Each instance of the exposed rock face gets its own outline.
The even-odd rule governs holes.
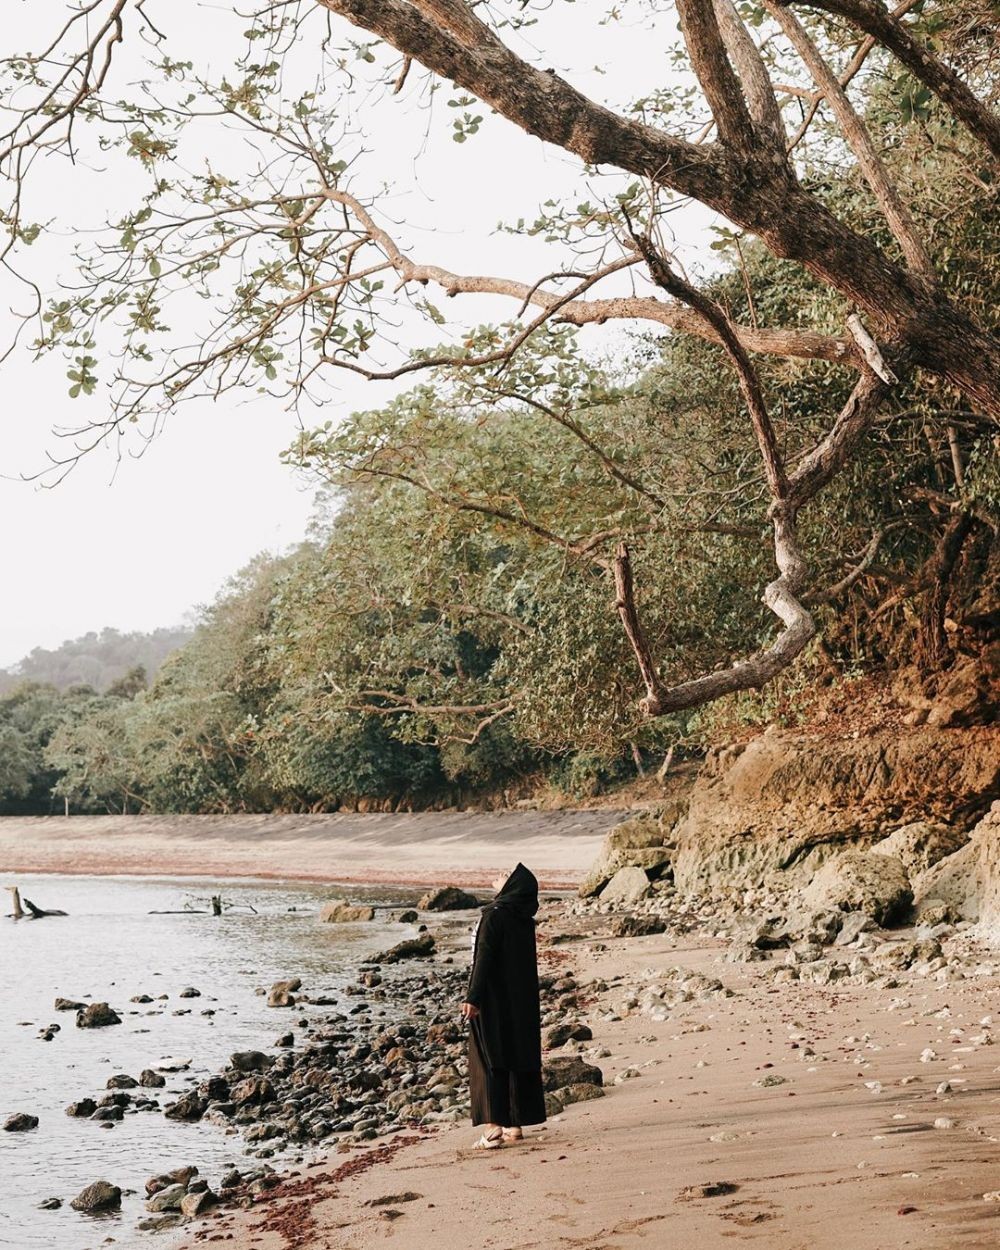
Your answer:
[[[606,837],[599,856],[579,889],[582,898],[597,895],[622,867],[640,867],[652,878],[664,877],[669,871],[675,844],[672,835],[674,827],[686,812],[686,803],[672,802],[655,812],[641,813],[615,826]]]
[[[772,729],[750,743],[711,751],[691,791],[687,816],[675,828],[677,847],[673,860],[675,882],[682,893],[743,888],[762,883],[806,884],[826,859],[846,848],[867,849],[894,831],[917,821],[965,830],[1000,792],[1000,736],[981,729],[921,729],[906,733],[886,732],[863,738],[818,738]]]
[[[983,937],[1000,945],[1000,802],[997,802],[973,832],[973,844],[978,850],[979,881],[981,892],[980,928]]]
[[[624,867],[619,869],[602,891],[600,897],[603,902],[623,904],[635,903],[647,897],[651,892],[649,880],[644,870],[638,867]]]
[[[942,919],[975,921],[979,919],[980,907],[980,864],[981,850],[978,844],[970,841],[967,845],[940,861],[927,871],[918,875],[914,881],[915,912],[920,921]]]
[[[901,827],[871,848],[875,854],[892,856],[899,859],[911,880],[962,848],[969,840],[969,834],[960,828],[921,821]]]
[[[324,923],[347,923],[369,921],[375,919],[375,909],[369,906],[353,905],[343,899],[332,899],[322,905],[319,915],[320,921]]]
[[[848,851],[825,863],[803,892],[803,900],[810,906],[836,908],[843,911],[861,911],[882,925],[888,925],[903,918],[912,903],[913,895],[910,881],[901,861],[894,856],[854,851]]]
[[[473,895],[455,886],[446,886],[424,895],[418,902],[418,909],[433,911],[470,910],[481,906],[480,900]]]

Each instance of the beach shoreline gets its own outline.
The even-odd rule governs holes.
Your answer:
[[[183,816],[0,817],[0,875],[39,874],[134,876],[312,882],[349,885],[433,886],[447,884],[481,888],[520,859],[531,865],[544,889],[572,889],[586,874],[607,831],[622,817],[621,811],[595,811],[368,814]]]
[[[571,971],[580,987],[580,1015],[593,1026],[594,1041],[557,1050],[602,1067],[606,1097],[569,1105],[521,1145],[486,1154],[471,1149],[475,1132],[467,1123],[383,1140],[283,1174],[281,1184],[246,1211],[224,1210],[182,1236],[183,1250],[225,1237],[252,1250],[368,1250],[402,1244],[464,1250],[475,1227],[475,1243],[494,1250],[521,1248],[631,1250],[752,1242],[772,1250],[905,1250],[987,1250],[1000,1236],[1000,1202],[988,1199],[997,1189],[997,1056],[985,1013],[1000,989],[1000,962],[987,977],[954,980],[902,971],[877,985],[774,984],[780,953],[760,962],[734,963],[726,958],[730,944],[705,927],[635,938],[609,937],[605,918],[592,912],[569,921],[570,908],[554,904],[544,910],[540,932],[543,967]],[[660,1015],[635,1007],[644,985],[676,976],[678,965],[699,989]],[[992,958],[970,943],[961,958]]]

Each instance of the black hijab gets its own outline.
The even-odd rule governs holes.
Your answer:
[[[532,872],[519,862],[507,879],[493,901],[492,906],[508,909],[524,919],[530,919],[537,913],[539,906],[538,892],[539,888],[537,879]]]

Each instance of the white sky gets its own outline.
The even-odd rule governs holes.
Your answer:
[[[88,401],[69,400],[63,358],[51,356],[36,365],[22,351],[0,369],[4,400],[0,418],[0,580],[5,598],[0,620],[0,666],[12,664],[35,645],[54,646],[67,638],[108,625],[127,630],[177,624],[198,604],[210,600],[225,579],[261,550],[284,548],[302,538],[311,509],[311,488],[278,462],[279,452],[293,439],[297,420],[273,401],[227,396],[188,404],[168,419],[165,430],[140,456],[117,463],[108,452],[93,453],[54,490],[15,480],[43,468],[46,451],[65,451],[50,431],[102,415],[101,394]],[[498,220],[532,219],[540,202],[582,186],[578,163],[490,116],[477,137],[460,146],[447,137],[453,116],[442,90],[430,116],[409,98],[382,103],[363,120],[375,139],[357,177],[393,182],[392,215],[401,222],[397,234],[417,258],[466,272],[503,273],[531,281],[559,265],[543,243],[493,234]],[[669,79],[666,49],[673,31],[597,23],[604,5],[556,5],[543,25],[522,36],[509,36],[526,56],[536,47],[559,50],[541,56],[540,65],[552,65],[597,98],[616,103]],[[136,202],[129,172],[100,157],[91,170],[53,169],[45,184],[61,225],[77,230],[120,215]],[[232,30],[232,11],[207,5],[146,2],[169,28],[172,55],[200,56],[220,69],[232,63],[225,34]],[[54,0],[39,6],[20,0],[3,35],[6,48],[27,49],[66,7]],[[346,377],[337,400],[316,421],[375,404],[391,392]],[[672,224],[693,245],[710,219],[700,208],[677,216]],[[509,305],[449,305],[444,309],[474,321],[513,313]],[[124,85],[138,62],[123,59],[119,72]],[[23,298],[0,288],[5,308]],[[353,32],[338,22],[344,40]]]

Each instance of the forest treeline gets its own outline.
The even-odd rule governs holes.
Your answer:
[[[578,797],[658,764],[673,746],[696,751],[745,724],[794,715],[815,688],[910,669],[918,681],[996,640],[998,627],[1000,479],[997,428],[943,381],[924,378],[898,386],[852,459],[798,518],[811,578],[803,597],[822,631],[788,671],[761,692],[732,695],[708,707],[650,719],[638,710],[641,682],[616,609],[608,536],[627,534],[644,631],[669,682],[722,667],[768,643],[775,626],[758,595],[773,574],[766,491],[735,377],[718,347],[702,338],[646,332],[622,335],[613,355],[598,357],[573,327],[546,324],[496,369],[438,368],[386,406],[304,432],[287,454],[289,463],[314,476],[321,501],[310,539],[283,557],[260,557],[233,579],[148,684],[139,667],[106,689],[78,665],[70,682],[22,665],[21,684],[0,696],[0,804],[8,811],[213,811],[418,806],[515,795],[544,781]],[[946,286],[991,329],[1000,325],[997,184],[988,164],[942,111],[874,75],[865,104],[895,142],[883,154],[910,203],[920,205],[928,244]],[[734,231],[718,230],[718,272],[704,286],[739,324],[798,326],[835,336],[852,310],[829,288]],[[794,466],[850,392],[852,375],[834,361],[773,356],[757,363],[786,462]],[[811,189],[889,248],[893,244],[856,173],[831,159],[813,168]],[[503,331],[485,326],[468,338],[465,350],[482,353]]]

